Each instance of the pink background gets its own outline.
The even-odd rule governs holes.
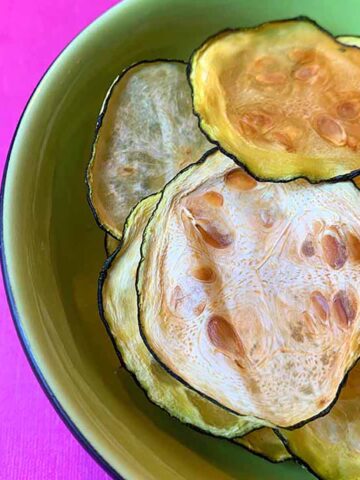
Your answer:
[[[90,480],[107,479],[108,477],[77,442],[64,425],[50,404],[34,376],[19,343],[7,304],[2,282],[0,288],[0,480]],[[48,66],[69,41],[95,18],[118,1],[115,0],[0,0],[0,168],[2,173],[10,142],[20,116],[30,95]]]

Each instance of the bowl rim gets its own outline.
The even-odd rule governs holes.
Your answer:
[[[5,160],[1,182],[0,193],[0,263],[6,297],[10,312],[17,335],[24,353],[34,375],[53,408],[73,436],[84,449],[109,476],[116,480],[125,480],[124,476],[120,475],[89,441],[76,425],[75,421],[71,419],[53,392],[43,374],[39,365],[35,359],[30,343],[25,333],[20,316],[18,312],[11,283],[9,271],[7,265],[4,237],[4,202],[5,192],[8,176],[9,165],[11,160],[13,148],[25,115],[35,95],[38,91],[49,72],[72,46],[78,42],[79,38],[87,34],[99,23],[105,21],[107,17],[113,14],[115,10],[122,8],[123,4],[135,3],[134,0],[120,0],[120,2],[110,7],[98,16],[73,37],[60,51],[55,57],[41,76],[26,103],[20,116],[13,134]]]

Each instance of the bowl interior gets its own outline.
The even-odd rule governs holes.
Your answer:
[[[4,245],[7,269],[16,306],[18,321],[36,363],[61,406],[87,440],[112,467],[127,478],[182,479],[206,478],[211,479],[306,479],[312,476],[291,462],[280,465],[271,465],[230,442],[205,436],[184,426],[150,403],[126,372],[121,368],[97,312],[97,278],[104,259],[103,234],[97,227],[87,204],[84,174],[90,151],[96,119],[106,90],[117,73],[133,62],[145,59],[163,58],[188,59],[192,50],[210,34],[227,27],[248,26],[269,20],[296,16],[302,14],[309,15],[335,34],[360,34],[360,12],[357,0],[339,1],[311,0],[264,0],[257,2],[250,0],[203,1],[181,0],[125,0],[102,17],[84,32],[71,44],[51,67],[32,98],[20,125],[11,155],[4,195]]]

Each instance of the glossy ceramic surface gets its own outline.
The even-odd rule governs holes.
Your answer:
[[[119,367],[117,358],[97,314],[97,278],[104,259],[103,234],[97,227],[87,204],[84,172],[89,156],[97,114],[106,90],[117,73],[132,62],[160,57],[187,59],[193,49],[209,35],[225,27],[248,26],[265,21],[305,14],[309,15],[335,34],[360,34],[360,7],[358,1],[302,0],[264,0],[257,2],[250,0],[201,1],[185,0],[125,0],[94,23],[73,41],[50,68],[31,99],[19,126],[11,152],[3,195],[3,260],[8,291],[16,324],[30,360],[54,404],[80,439],[112,472],[130,479],[274,479],[306,479],[312,476],[294,464],[272,465],[229,442],[205,436],[182,425],[151,404],[125,371]]]

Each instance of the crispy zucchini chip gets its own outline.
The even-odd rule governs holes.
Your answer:
[[[259,422],[254,422],[233,414],[213,404],[172,377],[156,362],[144,344],[139,331],[137,313],[137,300],[135,284],[137,267],[140,260],[140,248],[144,228],[159,197],[154,195],[140,202],[132,212],[126,222],[122,243],[121,250],[107,261],[100,278],[100,312],[109,332],[125,366],[136,378],[138,382],[145,391],[150,400],[183,422],[194,426],[214,435],[230,438],[242,435],[259,426]]]
[[[269,428],[261,428],[253,431],[240,438],[233,440],[248,450],[272,462],[281,462],[291,458],[291,456],[284,446],[282,442],[276,434]],[[107,256],[110,256],[122,242],[105,233],[105,247]],[[131,231],[126,234],[127,242],[131,241],[135,242],[137,241],[138,247],[140,250],[140,233],[136,239],[132,239],[132,233]],[[209,409],[213,409],[212,404],[208,400]],[[201,404],[205,404],[204,398],[202,400]],[[136,262],[135,256],[132,261]],[[223,416],[222,410],[219,415]]]
[[[108,92],[99,117],[95,142],[87,174],[89,200],[99,224],[114,236],[120,238],[124,221],[130,209],[142,198],[161,189],[180,169],[199,158],[211,146],[197,126],[197,120],[192,111],[191,93],[186,76],[186,66],[183,62],[155,61],[140,63],[128,69],[116,79]]]
[[[292,458],[292,456],[285,447],[282,442],[272,429],[264,427],[249,433],[241,438],[234,440],[238,443],[253,453],[275,463],[281,462]]]
[[[199,117],[202,130],[225,151],[252,173],[256,177],[262,180],[284,181],[303,176],[314,182],[342,177],[349,178],[360,172],[360,51],[357,47],[340,45],[338,41],[307,18],[267,23],[251,29],[225,31],[211,38],[194,53],[191,63],[190,80],[193,90],[194,108]]]
[[[176,378],[221,406],[237,414],[257,417],[267,426],[296,427],[325,412],[333,403],[345,375],[359,356],[359,301],[360,215],[358,206],[360,194],[352,182],[325,183],[314,186],[303,180],[286,183],[259,183],[219,152],[210,152],[203,160],[181,172],[164,190],[160,201],[145,230],[138,275],[139,323],[143,338],[155,358]]]
[[[307,424],[302,428],[292,431],[279,431],[291,452],[303,462],[318,477],[325,480],[359,480],[360,476],[360,364],[358,363],[352,370],[336,404],[327,415]]]

